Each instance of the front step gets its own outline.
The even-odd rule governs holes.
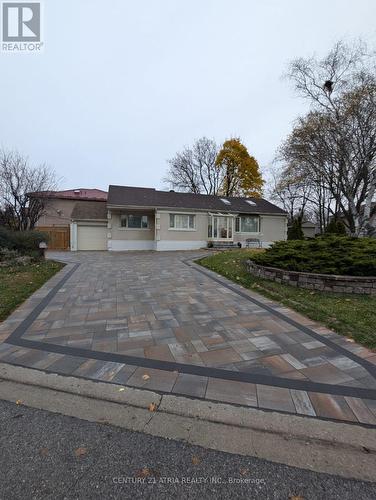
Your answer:
[[[213,244],[212,248],[219,249],[238,249],[239,247],[237,243],[231,242],[225,242],[213,241],[212,244]]]

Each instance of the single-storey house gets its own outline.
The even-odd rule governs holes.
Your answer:
[[[110,185],[106,204],[92,201],[75,206],[71,215],[71,228],[70,232],[71,250],[105,250],[114,251],[137,250],[189,250],[207,247],[209,242],[240,243],[244,246],[247,239],[259,240],[261,246],[269,246],[272,242],[287,239],[287,215],[285,211],[273,204],[261,198],[251,198],[229,197],[168,191],[161,191],[151,188],[130,187]]]

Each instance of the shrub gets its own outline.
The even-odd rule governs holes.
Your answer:
[[[22,255],[16,250],[11,250],[7,248],[0,248],[0,268],[16,266],[24,266],[29,264],[35,259],[29,255]]]
[[[0,227],[0,248],[5,248],[12,249],[13,247],[13,245],[11,237],[11,232],[3,227],[1,225]]]
[[[15,259],[21,255],[15,250],[12,250],[5,247],[0,247],[0,263],[2,262],[6,262],[11,261]]]
[[[277,242],[264,252],[252,256],[252,260],[257,264],[295,271],[358,276],[376,276],[376,238],[361,238],[334,236],[327,236],[303,241],[297,240]]]
[[[346,228],[346,227],[342,221],[338,220],[332,219],[326,227],[325,230],[325,235],[336,235],[345,236],[347,235]]]
[[[0,227],[0,247],[18,251],[19,253],[24,254],[36,256],[38,253],[40,242],[48,240],[48,235],[44,233],[37,231],[32,230],[28,231],[11,231],[3,227]]]

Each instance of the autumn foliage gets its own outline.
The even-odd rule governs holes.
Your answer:
[[[216,167],[223,170],[223,180],[221,188],[222,194],[226,196],[240,196],[261,197],[262,193],[262,189],[264,182],[262,178],[257,160],[249,154],[247,149],[238,138],[226,140],[216,158]]]
[[[240,139],[236,138],[225,141],[221,148],[216,144],[214,140],[202,137],[191,146],[185,148],[168,161],[170,167],[164,180],[171,188],[179,191],[200,194],[231,196],[260,197],[262,193],[263,181],[256,159],[249,154],[246,147],[241,143]]]

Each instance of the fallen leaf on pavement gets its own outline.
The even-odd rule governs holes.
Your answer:
[[[144,379],[145,381],[150,379],[150,376],[146,374],[145,373],[142,377],[143,381]]]
[[[300,495],[291,495],[290,497],[289,495],[289,500],[304,500],[304,497]]]
[[[136,476],[139,477],[147,477],[151,475],[151,472],[149,468],[145,467],[143,468],[137,472]]]
[[[150,412],[155,412],[157,409],[157,405],[154,403],[150,403],[148,408]]]
[[[20,405],[24,402],[22,400],[16,400],[16,405]]]
[[[45,456],[46,456],[50,453],[49,452],[48,448],[41,448],[40,451],[40,455]]]
[[[158,471],[154,469],[146,467],[144,467],[136,472],[136,477],[147,477],[151,476],[156,477],[160,475]]]
[[[192,459],[192,464],[194,465],[198,465],[200,463],[200,459],[196,456],[193,456]]]
[[[86,455],[87,453],[87,449],[83,447],[80,447],[75,450],[75,455],[76,457],[80,457]]]
[[[109,421],[104,418],[101,418],[97,420],[97,423],[104,424],[109,424]]]
[[[22,413],[17,414],[12,416],[13,419],[20,418],[24,416]]]
[[[249,469],[247,468],[241,468],[240,470],[240,474],[243,475],[243,476],[248,474],[249,473]]]

